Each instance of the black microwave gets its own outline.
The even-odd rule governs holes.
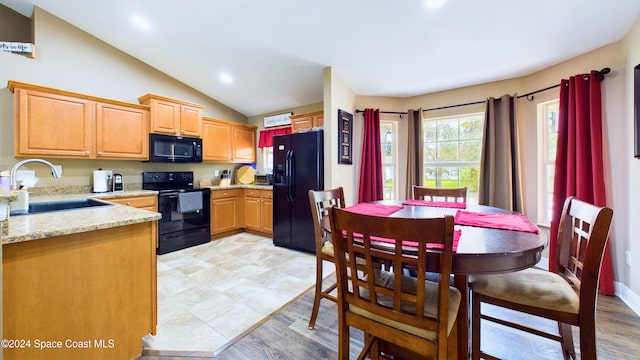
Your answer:
[[[175,163],[198,163],[202,162],[202,139],[186,137],[157,134],[150,134],[150,139],[149,144],[150,150],[149,152],[150,162]]]

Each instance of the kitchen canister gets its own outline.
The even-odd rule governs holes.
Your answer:
[[[93,192],[96,193],[107,192],[109,188],[109,178],[111,172],[105,170],[99,169],[93,171]]]

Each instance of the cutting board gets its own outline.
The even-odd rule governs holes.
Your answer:
[[[246,166],[242,166],[237,170],[236,175],[237,182],[241,184],[250,184],[254,182],[254,178],[256,171],[251,166],[245,165]]]

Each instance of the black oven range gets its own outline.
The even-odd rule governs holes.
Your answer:
[[[193,172],[186,172],[143,172],[142,188],[146,190],[153,190],[158,191],[158,211],[163,215],[158,224],[158,243],[157,254],[159,255],[205,243],[210,242],[210,188],[194,188]]]

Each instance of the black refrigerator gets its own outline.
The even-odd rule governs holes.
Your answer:
[[[273,140],[274,152],[274,164],[273,173],[274,177],[273,192],[273,245],[309,252],[315,252],[314,222],[311,211],[308,194],[308,190],[324,190],[324,174],[323,163],[324,159],[323,138],[323,130],[285,135],[274,136]]]

